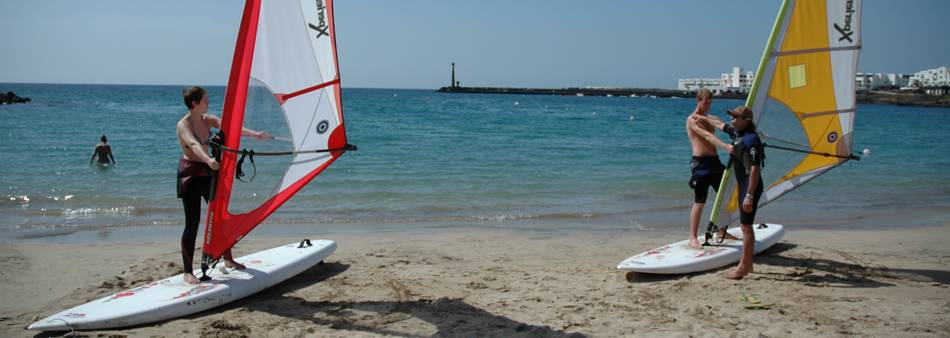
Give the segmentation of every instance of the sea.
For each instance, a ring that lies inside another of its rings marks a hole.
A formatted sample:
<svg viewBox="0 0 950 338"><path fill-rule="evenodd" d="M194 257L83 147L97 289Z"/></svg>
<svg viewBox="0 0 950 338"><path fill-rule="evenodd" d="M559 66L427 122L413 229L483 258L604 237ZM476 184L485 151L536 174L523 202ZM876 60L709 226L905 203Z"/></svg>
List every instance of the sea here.
<svg viewBox="0 0 950 338"><path fill-rule="evenodd" d="M278 235L387 232L515 229L562 234L578 231L634 234L686 231L693 192L688 188L690 151L683 124L696 101L675 98L543 96L438 93L433 90L343 88L343 102L347 136L360 149L344 155L251 233ZM30 104L0 105L0 243L24 240L62 242L140 240L176 240L183 226L182 202L176 198L176 167L180 153L174 125L187 112L180 95L184 86L30 84L0 84L0 90L31 98ZM950 211L950 109L881 105L858 105L853 138L856 153L869 148L870 155L838 167L760 210L757 221L780 223L790 228L867 229L919 227L946 224ZM93 149L105 133L118 164L105 168L89 164ZM224 86L208 86L212 115L221 113ZM711 112L725 118L725 110L744 103L737 100L714 100ZM277 175L267 167L255 172L262 177Z"/></svg>

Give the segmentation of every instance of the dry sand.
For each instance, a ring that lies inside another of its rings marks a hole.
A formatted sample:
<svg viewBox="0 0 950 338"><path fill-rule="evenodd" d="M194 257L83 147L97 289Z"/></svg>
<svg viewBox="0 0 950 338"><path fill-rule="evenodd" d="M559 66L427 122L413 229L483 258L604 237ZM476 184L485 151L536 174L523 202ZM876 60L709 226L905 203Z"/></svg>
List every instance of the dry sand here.
<svg viewBox="0 0 950 338"><path fill-rule="evenodd" d="M387 233L367 235L341 234L327 237L337 241L340 248L323 264L269 290L225 306L187 317L134 328L78 333L90 337L263 337L410 336L520 337L713 336L761 337L820 336L950 337L950 225L895 231L835 231L789 229L784 240L755 259L755 273L740 282L721 278L724 270L680 276L625 275L614 268L622 258L681 238L664 231L638 231L608 234L577 232L561 234L497 230L449 230L437 234ZM39 241L0 245L0 337L47 336L23 328L36 319L96 298L177 273L179 258L176 239L163 242L82 245L48 244ZM239 255L297 240L293 238L257 238L250 236L235 251ZM747 309L740 297L751 294L770 307L766 309Z"/></svg>

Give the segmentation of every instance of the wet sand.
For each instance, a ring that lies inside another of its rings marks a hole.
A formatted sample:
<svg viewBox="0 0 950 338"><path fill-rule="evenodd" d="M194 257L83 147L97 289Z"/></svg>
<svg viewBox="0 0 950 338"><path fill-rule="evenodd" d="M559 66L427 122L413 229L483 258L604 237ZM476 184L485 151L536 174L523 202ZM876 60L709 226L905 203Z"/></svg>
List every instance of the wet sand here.
<svg viewBox="0 0 950 338"><path fill-rule="evenodd" d="M264 292L219 308L183 318L143 326L114 330L81 332L89 336L239 337L350 336L502 336L507 337L730 336L746 337L833 336L945 337L950 335L950 225L902 230L849 231L790 229L782 242L755 258L755 273L738 282L722 278L725 269L697 274L670 276L624 274L615 270L616 263L628 256L680 239L676 234L660 231L542 233L510 230L454 230L425 234L406 232L360 235L348 233L321 237L336 240L340 248L322 264ZM39 240L0 245L0 337L28 337L45 334L23 329L31 322L74 305L178 273L180 257L176 240L150 242L82 244L44 244ZM238 256L299 239L250 235L235 249ZM749 294L760 302L749 303Z"/></svg>

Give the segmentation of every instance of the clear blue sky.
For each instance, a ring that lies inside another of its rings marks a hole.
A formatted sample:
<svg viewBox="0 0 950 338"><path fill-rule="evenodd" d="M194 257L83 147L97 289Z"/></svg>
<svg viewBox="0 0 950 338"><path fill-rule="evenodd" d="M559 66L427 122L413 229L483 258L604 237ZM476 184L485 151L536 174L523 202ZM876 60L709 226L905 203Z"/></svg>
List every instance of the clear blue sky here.
<svg viewBox="0 0 950 338"><path fill-rule="evenodd" d="M348 87L403 88L435 88L449 84L449 63L457 62L457 74L463 85L557 87L576 86L675 87L678 77L717 77L735 65L754 70L781 1L776 0L590 1L534 0L504 1L421 0L405 1L337 0L335 4L343 84ZM0 29L3 46L0 50L0 82L219 85L226 83L243 1L11 0L0 0ZM912 72L950 64L950 19L950 0L919 0L909 1L867 0L864 4L863 43L859 72Z"/></svg>

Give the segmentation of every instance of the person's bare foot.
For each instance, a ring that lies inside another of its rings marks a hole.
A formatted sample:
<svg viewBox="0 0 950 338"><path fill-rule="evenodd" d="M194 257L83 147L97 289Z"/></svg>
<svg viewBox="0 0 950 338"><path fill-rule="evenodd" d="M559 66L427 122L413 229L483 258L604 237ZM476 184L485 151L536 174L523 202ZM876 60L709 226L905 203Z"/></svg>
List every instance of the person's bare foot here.
<svg viewBox="0 0 950 338"><path fill-rule="evenodd" d="M246 266L233 260L226 260L225 263L225 267L234 269L238 270L242 270L246 268Z"/></svg>
<svg viewBox="0 0 950 338"><path fill-rule="evenodd" d="M690 238L688 242L688 247L695 249L700 249L702 248L702 244L695 238Z"/></svg>
<svg viewBox="0 0 950 338"><path fill-rule="evenodd" d="M183 279L186 283L195 285L200 283L199 279L192 274L190 273L183 273Z"/></svg>
<svg viewBox="0 0 950 338"><path fill-rule="evenodd" d="M724 275L724 277L728 279L739 280L746 276L747 275L752 272L751 269L743 269L738 267Z"/></svg>

